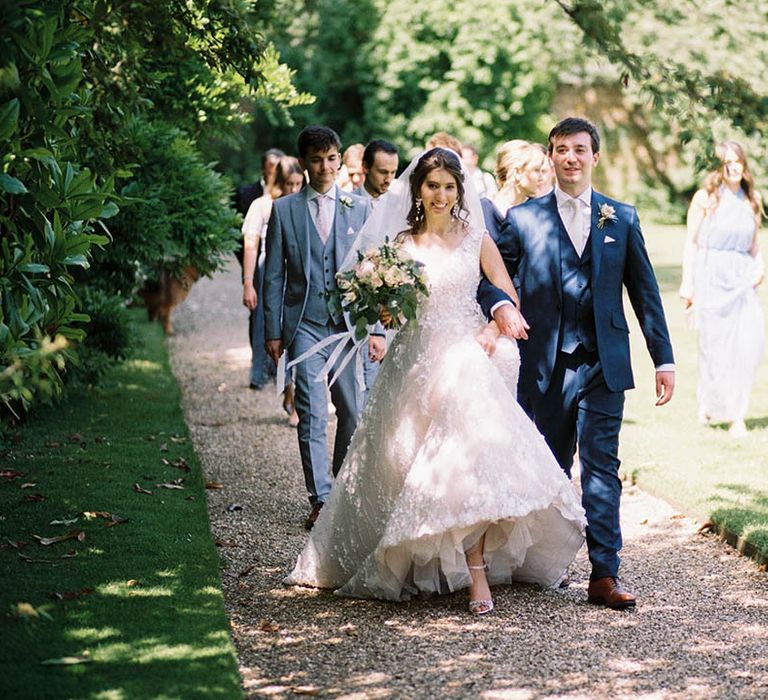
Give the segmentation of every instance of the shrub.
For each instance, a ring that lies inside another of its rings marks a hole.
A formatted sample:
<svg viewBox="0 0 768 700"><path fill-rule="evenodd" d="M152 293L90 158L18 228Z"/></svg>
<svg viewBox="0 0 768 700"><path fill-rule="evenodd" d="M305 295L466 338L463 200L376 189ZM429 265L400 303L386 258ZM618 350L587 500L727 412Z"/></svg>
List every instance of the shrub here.
<svg viewBox="0 0 768 700"><path fill-rule="evenodd" d="M195 268L201 276L209 275L222 266L240 239L240 218L231 207L231 186L211 165L204 162L194 142L181 131L164 123L135 119L127 128L124 138L131 162L136 163L132 180L123 188L122 193L128 203L110 222L113 244L97 254L94 266L88 277L90 283L128 298L147 280L155 279L157 268L162 267L175 274L190 266Z"/></svg>

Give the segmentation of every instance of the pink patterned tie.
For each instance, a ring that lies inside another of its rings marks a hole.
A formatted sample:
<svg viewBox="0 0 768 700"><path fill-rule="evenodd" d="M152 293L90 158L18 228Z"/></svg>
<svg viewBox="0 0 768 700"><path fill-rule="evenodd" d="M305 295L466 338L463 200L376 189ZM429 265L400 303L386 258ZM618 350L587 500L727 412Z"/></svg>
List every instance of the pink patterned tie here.
<svg viewBox="0 0 768 700"><path fill-rule="evenodd" d="M316 205L315 224L323 244L327 242L330 230L330 218L328 215L328 208L329 198L325 195L320 195L314 199Z"/></svg>

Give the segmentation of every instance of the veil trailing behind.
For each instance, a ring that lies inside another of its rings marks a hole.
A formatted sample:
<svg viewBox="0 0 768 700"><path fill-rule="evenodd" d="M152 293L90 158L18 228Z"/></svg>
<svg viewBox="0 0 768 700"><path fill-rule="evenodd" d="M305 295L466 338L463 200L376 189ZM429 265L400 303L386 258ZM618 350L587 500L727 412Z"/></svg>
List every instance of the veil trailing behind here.
<svg viewBox="0 0 768 700"><path fill-rule="evenodd" d="M494 356L488 357L475 338L487 323L475 299L481 273L480 253L485 235L479 199L467 182L464 237L454 250L429 253L414 242L414 236L402 236L397 241L417 260L425 264L431 294L421 302L417 322L408 322L398 333L388 351L330 495L286 584L334 589L338 595L399 600L423 593L447 593L471 585L465 552L485 536L484 553L489 583L534 582L548 587L557 583L583 543L585 520L575 489L557 464L548 447L515 398L520 358L515 341L500 337ZM366 251L408 229L406 218L411 205L410 180L417 158L396 182L364 226L350 264L355 264L357 250Z"/></svg>

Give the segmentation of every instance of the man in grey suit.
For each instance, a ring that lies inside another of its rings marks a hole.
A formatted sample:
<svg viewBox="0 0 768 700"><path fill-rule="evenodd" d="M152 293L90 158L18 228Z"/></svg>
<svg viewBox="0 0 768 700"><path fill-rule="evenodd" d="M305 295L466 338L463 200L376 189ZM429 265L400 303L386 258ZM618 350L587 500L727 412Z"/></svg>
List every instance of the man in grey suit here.
<svg viewBox="0 0 768 700"><path fill-rule="evenodd" d="M367 199L340 191L335 184L340 164L340 139L332 129L322 126L311 126L302 130L298 138L299 162L308 174L309 184L300 192L275 200L267 230L264 275L265 346L268 354L277 362L285 349L290 362L324 339L346 329L343 317L329 313L326 294L336 289L335 274L354 243L358 231L371 211ZM331 490L327 444L328 411L325 382L316 381L333 348L332 344L313 354L296 366L295 405L299 416L298 437L301 460L311 508L304 526L310 530ZM335 476L341 466L361 410L362 397L356 383L354 363L349 363L329 389L337 418L332 467ZM369 344L370 357L375 360L384 354L384 338L372 335Z"/></svg>

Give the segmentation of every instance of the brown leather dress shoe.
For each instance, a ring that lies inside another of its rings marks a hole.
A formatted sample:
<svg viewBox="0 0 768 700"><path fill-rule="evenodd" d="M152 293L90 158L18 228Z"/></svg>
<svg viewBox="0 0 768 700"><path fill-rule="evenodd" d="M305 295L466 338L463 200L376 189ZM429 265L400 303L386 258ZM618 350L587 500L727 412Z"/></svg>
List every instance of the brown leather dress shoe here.
<svg viewBox="0 0 768 700"><path fill-rule="evenodd" d="M305 530L311 530L313 527L318 517L323 506L323 503L318 503L313 505L311 510L304 523Z"/></svg>
<svg viewBox="0 0 768 700"><path fill-rule="evenodd" d="M588 588L588 602L592 604L603 605L612 609L624 609L636 607L636 599L634 595L623 588L619 579L612 577L605 577L595 580L590 580Z"/></svg>

